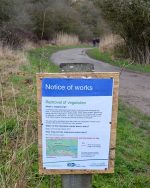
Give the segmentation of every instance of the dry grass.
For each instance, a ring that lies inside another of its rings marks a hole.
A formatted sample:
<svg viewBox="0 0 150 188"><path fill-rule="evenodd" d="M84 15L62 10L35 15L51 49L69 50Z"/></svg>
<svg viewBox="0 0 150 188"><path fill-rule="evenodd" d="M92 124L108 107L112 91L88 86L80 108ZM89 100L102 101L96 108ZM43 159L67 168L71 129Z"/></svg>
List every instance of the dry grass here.
<svg viewBox="0 0 150 188"><path fill-rule="evenodd" d="M19 71L19 67L24 64L27 64L28 61L27 60L26 55L25 57L25 52L21 51L15 51L6 46L2 46L2 44L0 44L0 73L2 74L17 73Z"/></svg>
<svg viewBox="0 0 150 188"><path fill-rule="evenodd" d="M20 51L14 51L7 47L2 47L1 44L0 51L0 115L0 178L0 188L18 188L35 187L39 187L44 178L44 177L38 175L38 167L37 160L38 156L37 149L37 124L36 101L36 95L35 76L35 72L33 73L23 72L32 69L34 70L34 66L31 65L31 62L28 63L24 52ZM37 48L36 58L33 63L33 65L37 66L40 57L43 50L42 48L39 52ZM49 56L49 49L48 51L47 60ZM19 74L21 70L23 74ZM45 58L43 61L46 62ZM24 67L25 69L21 69Z"/></svg>
<svg viewBox="0 0 150 188"><path fill-rule="evenodd" d="M27 100L29 100L32 95L34 96L34 90L32 93L30 89L25 89L24 91L19 90L20 84L18 85L16 81L10 82L10 78L3 75L4 76L0 76L1 80L0 88L1 92L0 98L1 104L0 116L1 118L1 133L0 137L1 145L0 147L2 152L0 170L1 187L4 188L8 187L13 188L25 188L27 181L27 175L29 171L32 161L29 156L29 150L35 142L36 134L35 128L34 130L35 124L35 120L33 124L33 110L31 110L33 103L28 103ZM23 102L19 101L19 99L22 95ZM13 78L18 79L14 74ZM22 83L21 87L25 87ZM26 94L23 93L26 90ZM7 81L6 83L6 79L8 79ZM24 78L19 77L22 79Z"/></svg>
<svg viewBox="0 0 150 188"><path fill-rule="evenodd" d="M24 188L28 186L26 185L27 179L27 175L29 171L33 159L29 159L29 150L35 142L36 137L35 122L35 113L32 107L35 102L35 88L32 83L28 83L25 81L29 78L26 76L18 76L16 73L20 72L20 66L27 65L28 62L24 52L22 51L15 51L5 46L0 45L0 118L1 122L0 131L0 148L1 152L0 157L0 187L3 188L9 187L10 188ZM32 88L30 87L32 84Z"/></svg>
<svg viewBox="0 0 150 188"><path fill-rule="evenodd" d="M79 39L77 35L71 35L64 33L60 33L58 34L57 35L55 40L55 44L59 46L66 46L75 45L79 45L80 43Z"/></svg>
<svg viewBox="0 0 150 188"><path fill-rule="evenodd" d="M31 50L36 48L39 47L38 44L31 42L33 41L26 40L25 44L23 46L23 50L28 51L26 50Z"/></svg>
<svg viewBox="0 0 150 188"><path fill-rule="evenodd" d="M110 35L104 36L102 37L100 43L99 47L101 52L107 52L111 50L112 51L116 45L123 43L123 40L120 36L111 34Z"/></svg>

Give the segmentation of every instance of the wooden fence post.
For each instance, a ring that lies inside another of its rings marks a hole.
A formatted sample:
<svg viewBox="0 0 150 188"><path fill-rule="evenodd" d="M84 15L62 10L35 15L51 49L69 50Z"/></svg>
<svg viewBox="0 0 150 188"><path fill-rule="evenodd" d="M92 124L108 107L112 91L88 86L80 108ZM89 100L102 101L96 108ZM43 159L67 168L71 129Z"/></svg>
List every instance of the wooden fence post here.
<svg viewBox="0 0 150 188"><path fill-rule="evenodd" d="M62 188L92 188L92 175L62 175Z"/></svg>

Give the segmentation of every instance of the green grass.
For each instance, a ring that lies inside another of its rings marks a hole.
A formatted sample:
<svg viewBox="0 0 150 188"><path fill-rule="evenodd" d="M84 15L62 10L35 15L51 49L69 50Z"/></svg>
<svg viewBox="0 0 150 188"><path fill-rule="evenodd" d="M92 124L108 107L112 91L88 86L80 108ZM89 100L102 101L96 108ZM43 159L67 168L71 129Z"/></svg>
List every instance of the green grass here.
<svg viewBox="0 0 150 188"><path fill-rule="evenodd" d="M123 68L124 67L125 69L134 71L146 73L150 73L150 65L146 65L134 64L129 63L129 61L124 59L119 59L113 60L110 54L106 52L100 52L98 48L94 48L92 49L87 51L87 54L92 58L97 59L95 60L100 60L113 65L116 66Z"/></svg>
<svg viewBox="0 0 150 188"><path fill-rule="evenodd" d="M28 53L28 58L30 62L30 66L23 66L23 71L34 74L38 72L59 72L59 67L53 64L50 60L50 55L60 50L73 48L88 47L90 46L85 45L81 45L79 46L67 46L63 47L51 46L47 46L44 48L37 48L36 50L32 50L29 52Z"/></svg>
<svg viewBox="0 0 150 188"><path fill-rule="evenodd" d="M150 117L145 116L143 115L135 109L125 105L120 102L119 107L117 134L116 156L115 173L112 175L94 175L93 187L96 188L115 188L149 188L149 175L150 171L149 167L150 161L149 154L150 156L149 136L150 130ZM145 127L142 126L145 125Z"/></svg>
<svg viewBox="0 0 150 188"><path fill-rule="evenodd" d="M48 59L52 53L65 48L51 47L45 47L32 50L27 54L29 60L28 64L21 67L21 71L25 73L24 75L11 74L6 77L2 77L2 88L1 99L3 99L3 104L0 110L0 139L1 143L0 148L1 152L0 157L0 177L1 187L15 187L16 184L19 187L32 187L45 188L50 187L52 182L54 183L54 188L60 188L61 186L60 176L43 176L38 174L38 161L37 138L37 113L35 73L40 71L51 72L58 72L59 68L51 63ZM149 188L149 168L150 160L149 156L150 152L149 143L150 117L143 115L135 109L124 105L120 101L119 108L117 135L116 158L115 174L105 175L93 175L93 188ZM5 110L3 111L3 106Z"/></svg>
<svg viewBox="0 0 150 188"><path fill-rule="evenodd" d="M13 74L8 72L8 74L1 74L0 79L1 79L0 86L0 127L0 168L0 180L1 184L0 187L4 188L9 187L37 187L43 188L48 186L50 187L51 182L49 176L43 176L39 175L38 170L38 162L37 139L37 112L36 89L36 85L35 74L39 72L59 72L59 67L55 65L49 60L52 53L63 49L74 48L72 47L51 47L47 46L44 48L39 48L32 50L27 53L28 63L21 66L20 69L21 74ZM54 180L59 188L60 182L60 177L56 176Z"/></svg>

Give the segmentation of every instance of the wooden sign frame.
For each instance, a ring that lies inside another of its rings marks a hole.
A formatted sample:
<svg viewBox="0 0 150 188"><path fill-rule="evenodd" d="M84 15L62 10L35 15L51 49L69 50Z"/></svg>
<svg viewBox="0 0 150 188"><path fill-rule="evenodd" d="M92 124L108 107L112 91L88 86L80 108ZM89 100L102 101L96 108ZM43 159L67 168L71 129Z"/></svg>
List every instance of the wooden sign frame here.
<svg viewBox="0 0 150 188"><path fill-rule="evenodd" d="M118 104L118 98L119 78L119 73L117 72L94 72L90 73L87 72L83 73L40 73L36 74L37 86L37 95L38 115L38 143L39 169L39 173L42 174L48 175L55 174L93 174L97 173L99 174L110 173L114 173L115 154L116 140L116 128L117 124ZM87 78L85 77L96 78L113 78L114 82L113 93L113 100L112 113L111 132L110 143L109 158L109 162L108 169L102 170L54 170L45 169L43 168L42 155L42 126L41 107L41 100L42 96L41 91L42 81L41 83L42 78Z"/></svg>

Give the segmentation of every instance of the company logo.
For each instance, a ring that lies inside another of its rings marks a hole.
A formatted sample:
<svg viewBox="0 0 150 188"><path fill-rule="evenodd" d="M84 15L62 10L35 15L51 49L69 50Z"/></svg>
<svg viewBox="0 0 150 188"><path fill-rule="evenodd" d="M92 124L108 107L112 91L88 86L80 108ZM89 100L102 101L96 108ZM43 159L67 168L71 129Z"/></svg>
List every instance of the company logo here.
<svg viewBox="0 0 150 188"><path fill-rule="evenodd" d="M69 167L73 167L77 165L74 163L67 163L68 168Z"/></svg>

